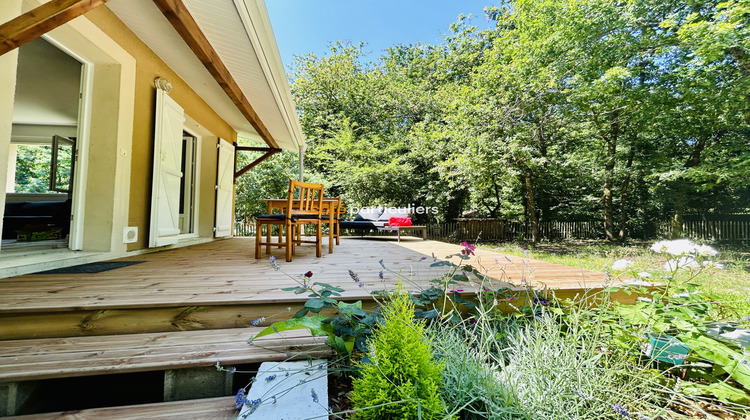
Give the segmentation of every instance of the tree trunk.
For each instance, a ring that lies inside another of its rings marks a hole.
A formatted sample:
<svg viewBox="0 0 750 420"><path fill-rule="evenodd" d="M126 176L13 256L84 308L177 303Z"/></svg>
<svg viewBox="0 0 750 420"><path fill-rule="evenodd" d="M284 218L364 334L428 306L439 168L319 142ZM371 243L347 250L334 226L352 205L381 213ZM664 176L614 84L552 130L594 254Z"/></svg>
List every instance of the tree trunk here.
<svg viewBox="0 0 750 420"><path fill-rule="evenodd" d="M671 239L678 239L682 237L683 215L688 203L689 186L687 180L681 177L677 181L674 203L675 207L674 213L671 222L671 230L670 235ZM694 146L688 159L684 165L685 169L700 165L702 161L702 153L705 149L708 142L709 136L701 136Z"/></svg>
<svg viewBox="0 0 750 420"><path fill-rule="evenodd" d="M631 171L636 150L635 142L637 134L633 134L625 167L625 174L622 186L621 185L620 202L620 227L619 238L623 243L626 238L626 227L628 218L627 209L627 202L631 177Z"/></svg>
<svg viewBox="0 0 750 420"><path fill-rule="evenodd" d="M673 217L670 223L671 224L670 235L670 239L674 240L675 239L680 239L682 236L683 217L684 207L685 206L679 205L675 210Z"/></svg>
<svg viewBox="0 0 750 420"><path fill-rule="evenodd" d="M524 174L523 174L525 189L525 197L527 206L527 213L530 229L532 246L536 244L538 240L539 230L538 221L536 211L534 192L533 185L533 173L530 168L524 165Z"/></svg>
<svg viewBox="0 0 750 420"><path fill-rule="evenodd" d="M616 154L616 141L611 137L607 139L607 160L605 166L604 184L603 191L603 200L604 226L606 238L609 241L615 241L614 226L613 190L614 186L614 173Z"/></svg>

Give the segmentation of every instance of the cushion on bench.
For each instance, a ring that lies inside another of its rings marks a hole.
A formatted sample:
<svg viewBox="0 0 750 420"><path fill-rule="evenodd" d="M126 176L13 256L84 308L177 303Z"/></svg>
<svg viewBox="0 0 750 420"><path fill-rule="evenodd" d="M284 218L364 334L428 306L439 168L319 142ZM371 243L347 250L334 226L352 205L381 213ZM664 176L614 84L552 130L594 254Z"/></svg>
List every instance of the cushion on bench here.
<svg viewBox="0 0 750 420"><path fill-rule="evenodd" d="M377 221L382 213L383 213L384 209L380 207L376 208L368 207L363 207L358 213L355 217L353 221Z"/></svg>
<svg viewBox="0 0 750 420"><path fill-rule="evenodd" d="M385 227L386 222L372 221L361 220L359 221L340 221L339 224L340 228L345 229L379 229Z"/></svg>
<svg viewBox="0 0 750 420"><path fill-rule="evenodd" d="M384 209L383 213L379 216L377 220L387 222L392 218L402 218L409 217L410 209L406 208L394 208L392 207Z"/></svg>

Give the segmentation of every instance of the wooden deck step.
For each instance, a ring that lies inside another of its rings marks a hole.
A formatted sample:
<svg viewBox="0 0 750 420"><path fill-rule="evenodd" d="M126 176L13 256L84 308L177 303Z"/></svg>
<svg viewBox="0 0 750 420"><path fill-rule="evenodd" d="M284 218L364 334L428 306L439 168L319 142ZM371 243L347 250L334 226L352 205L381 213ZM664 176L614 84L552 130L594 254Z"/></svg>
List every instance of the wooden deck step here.
<svg viewBox="0 0 750 420"><path fill-rule="evenodd" d="M316 259L314 247L300 246L292 263L283 262L283 250L271 250L278 259L281 270L275 270L267 258L253 259L254 243L253 238L234 238L199 245L124 258L146 262L99 273L65 274L38 274L0 279L0 340L148 333L171 331L249 327L256 319L279 321L289 317L303 306L309 295L282 290L299 285L300 281L322 282L344 289L340 300L376 305L370 292L392 289L399 281L415 292L428 289L451 268L436 260L471 266L488 276L481 282L463 282L451 287L468 293L486 288L512 290L520 297L525 295L529 286L545 296L554 292L559 299L574 298L592 290L601 290L611 284L604 273L510 256L484 249L477 249L469 261L458 258L464 247L435 241L406 240L399 243L383 238L343 238L332 254ZM622 293L613 297L622 302L632 302L636 297ZM349 270L357 274L358 283L354 282ZM312 278L303 277L306 272L314 273Z"/></svg>
<svg viewBox="0 0 750 420"><path fill-rule="evenodd" d="M24 416L9 417L10 419L25 420L98 420L121 419L203 419L207 420L232 418L238 411L235 406L234 396L202 399L128 406L90 409L77 411L68 411L52 413L36 414Z"/></svg>
<svg viewBox="0 0 750 420"><path fill-rule="evenodd" d="M211 366L219 362L224 366L283 360L292 358L325 357L330 356L330 349L321 337L312 337L308 330L295 330L263 337L249 344L245 340L261 331L260 327L234 329L206 330L102 336L16 340L0 342L0 382L14 382L66 377L75 377L119 373L152 371Z"/></svg>

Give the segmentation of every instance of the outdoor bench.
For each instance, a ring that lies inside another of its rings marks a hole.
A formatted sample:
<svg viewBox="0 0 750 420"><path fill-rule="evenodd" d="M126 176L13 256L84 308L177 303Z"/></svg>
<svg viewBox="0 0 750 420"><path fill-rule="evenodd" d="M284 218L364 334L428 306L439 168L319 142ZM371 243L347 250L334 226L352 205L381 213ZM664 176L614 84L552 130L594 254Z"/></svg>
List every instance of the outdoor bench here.
<svg viewBox="0 0 750 420"><path fill-rule="evenodd" d="M422 235L422 239L427 240L427 227L414 225L412 226L388 226L389 220L394 217L401 218L408 217L410 213L410 209L406 208L385 208L380 207L376 208L363 208L358 212L353 221L339 221L339 229L375 231L392 231L397 232L399 243L401 236L401 232L413 230L421 231Z"/></svg>

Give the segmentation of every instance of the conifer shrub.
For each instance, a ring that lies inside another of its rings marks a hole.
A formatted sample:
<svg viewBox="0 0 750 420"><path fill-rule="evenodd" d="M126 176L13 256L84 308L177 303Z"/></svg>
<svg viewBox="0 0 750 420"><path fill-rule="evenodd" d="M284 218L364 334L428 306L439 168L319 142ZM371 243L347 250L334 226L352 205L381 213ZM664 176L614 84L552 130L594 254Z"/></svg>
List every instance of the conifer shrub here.
<svg viewBox="0 0 750 420"><path fill-rule="evenodd" d="M432 359L432 342L424 336L424 320L415 320L414 305L407 294L402 291L396 294L382 307L383 321L375 331L369 343L370 347L369 361L361 363L361 376L353 381L352 401L356 410L354 418L359 419L430 419L443 417L444 407L440 398L443 366Z"/></svg>

